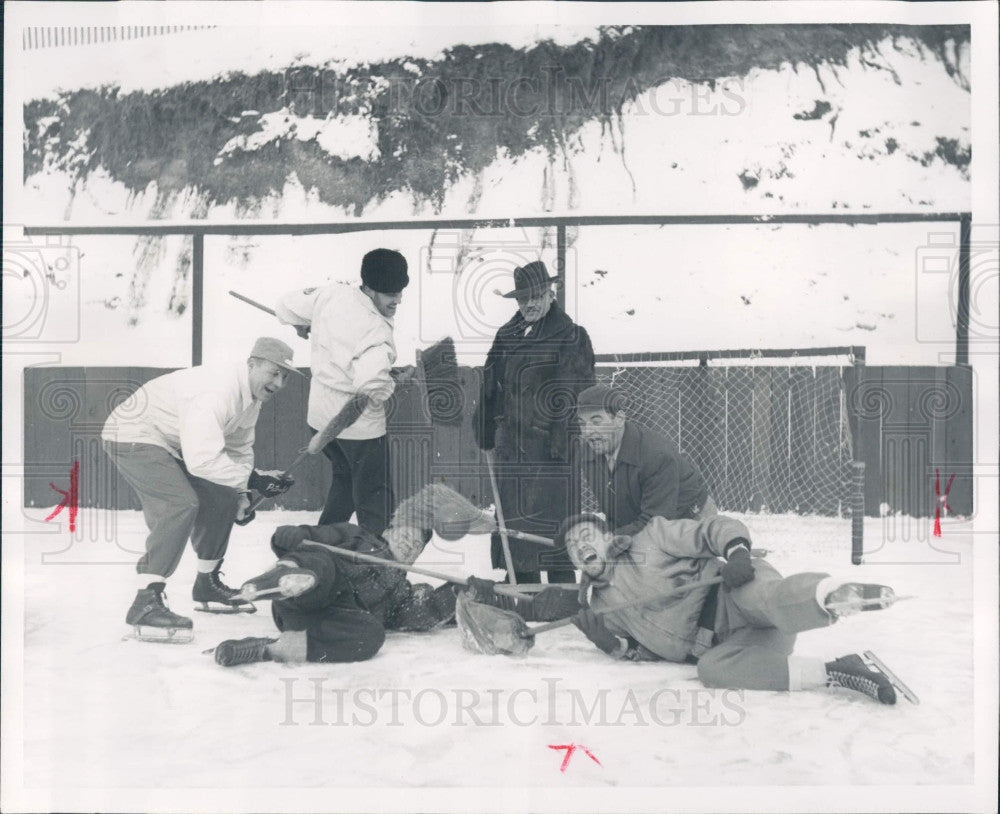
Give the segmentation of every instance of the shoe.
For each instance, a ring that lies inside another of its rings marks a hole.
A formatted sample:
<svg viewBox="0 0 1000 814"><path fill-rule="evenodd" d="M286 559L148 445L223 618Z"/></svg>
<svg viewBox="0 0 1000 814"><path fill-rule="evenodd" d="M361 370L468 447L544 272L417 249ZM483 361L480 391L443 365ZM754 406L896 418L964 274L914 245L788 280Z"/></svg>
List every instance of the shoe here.
<svg viewBox="0 0 1000 814"><path fill-rule="evenodd" d="M871 668L862 657L856 654L849 654L826 664L828 679L828 686L845 688L862 693L883 704L892 705L896 703L896 692L893 684L886 675Z"/></svg>
<svg viewBox="0 0 1000 814"><path fill-rule="evenodd" d="M272 660L267 652L267 646L277 641L276 639L261 637L249 637L244 639L223 641L215 648L214 655L216 663L226 667L235 666L241 664Z"/></svg>
<svg viewBox="0 0 1000 814"><path fill-rule="evenodd" d="M280 564L273 568L243 583L238 596L245 600L251 600L274 595L279 595L283 598L296 597L315 587L317 580L316 573L308 569Z"/></svg>
<svg viewBox="0 0 1000 814"><path fill-rule="evenodd" d="M176 643L186 643L193 639L193 624L191 619L174 613L168 609L165 599L165 582L154 582L144 589L140 589L126 615L126 623L135 629L135 638L144 641L162 641Z"/></svg>
<svg viewBox="0 0 1000 814"><path fill-rule="evenodd" d="M896 595L891 587L875 584L847 582L829 592L824 602L824 608L838 618L861 611L868 611L884 609L894 604L896 600Z"/></svg>
<svg viewBox="0 0 1000 814"><path fill-rule="evenodd" d="M225 585L221 580L221 562L211 573L198 572L192 591L192 598L197 604L196 609L203 612L227 614L240 613L254 613L257 609L249 602L240 596L240 592Z"/></svg>

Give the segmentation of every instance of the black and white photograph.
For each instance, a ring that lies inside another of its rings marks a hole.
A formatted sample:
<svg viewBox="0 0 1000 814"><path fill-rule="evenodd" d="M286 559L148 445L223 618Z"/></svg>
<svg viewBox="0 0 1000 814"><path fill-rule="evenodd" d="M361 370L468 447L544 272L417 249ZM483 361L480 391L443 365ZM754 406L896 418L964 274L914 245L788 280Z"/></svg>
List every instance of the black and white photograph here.
<svg viewBox="0 0 1000 814"><path fill-rule="evenodd" d="M3 811L292 812L997 812L1000 276L998 8L994 2L268 2L5 2L4 42L2 681L0 805Z"/></svg>

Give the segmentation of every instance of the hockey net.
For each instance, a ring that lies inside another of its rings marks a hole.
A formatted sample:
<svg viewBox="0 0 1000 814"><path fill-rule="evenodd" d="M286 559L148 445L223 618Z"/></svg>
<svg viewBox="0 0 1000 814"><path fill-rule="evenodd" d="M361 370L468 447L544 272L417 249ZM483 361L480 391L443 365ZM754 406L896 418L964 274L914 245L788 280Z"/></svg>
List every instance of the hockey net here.
<svg viewBox="0 0 1000 814"><path fill-rule="evenodd" d="M628 397L630 418L668 438L703 474L719 510L744 517L760 546L768 547L767 538L795 536L818 553L854 557L861 549L863 509L863 465L855 462L844 384L844 369L863 360L863 348L836 348L792 351L731 351L603 356L598 358L597 379L619 387ZM584 482L583 507L596 510L596 498ZM801 516L815 517L804 527Z"/></svg>

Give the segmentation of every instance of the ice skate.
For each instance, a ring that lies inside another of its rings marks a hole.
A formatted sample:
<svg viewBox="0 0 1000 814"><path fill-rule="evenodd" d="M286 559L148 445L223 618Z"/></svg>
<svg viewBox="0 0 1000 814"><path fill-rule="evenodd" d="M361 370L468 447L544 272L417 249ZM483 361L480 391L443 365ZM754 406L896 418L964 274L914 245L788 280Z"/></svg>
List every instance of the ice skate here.
<svg viewBox="0 0 1000 814"><path fill-rule="evenodd" d="M197 603L195 609L202 612L221 614L250 613L256 613L256 607L250 602L240 596L240 592L225 585L221 580L221 573L218 565L212 572L205 573L199 572L196 578L192 591L192 599Z"/></svg>
<svg viewBox="0 0 1000 814"><path fill-rule="evenodd" d="M823 606L837 618L863 611L881 610L890 607L897 601L907 597L897 597L891 587L875 584L845 582L828 593Z"/></svg>
<svg viewBox="0 0 1000 814"><path fill-rule="evenodd" d="M249 663L272 660L266 648L277 641L276 639L261 637L249 637L244 639L223 641L215 649L214 654L216 663L225 667L229 667Z"/></svg>
<svg viewBox="0 0 1000 814"><path fill-rule="evenodd" d="M280 563L273 568L243 583L236 597L247 601L272 596L279 596L283 598L296 597L310 590L316 585L317 579L316 574L311 570L286 564Z"/></svg>
<svg viewBox="0 0 1000 814"><path fill-rule="evenodd" d="M920 704L919 699L913 691L903 682L899 678L875 653L869 650L863 654L866 661L882 673L907 700L916 705Z"/></svg>
<svg viewBox="0 0 1000 814"><path fill-rule="evenodd" d="M127 613L126 623L134 628L134 634L125 638L134 638L141 641L171 643L187 643L193 641L193 624L191 619L181 616L170 611L165 602L164 588L166 583L156 582L137 592L135 599Z"/></svg>
<svg viewBox="0 0 1000 814"><path fill-rule="evenodd" d="M883 704L892 705L896 703L896 692L892 682L885 674L871 666L859 654L849 654L826 664L828 679L828 686L845 688L862 693Z"/></svg>

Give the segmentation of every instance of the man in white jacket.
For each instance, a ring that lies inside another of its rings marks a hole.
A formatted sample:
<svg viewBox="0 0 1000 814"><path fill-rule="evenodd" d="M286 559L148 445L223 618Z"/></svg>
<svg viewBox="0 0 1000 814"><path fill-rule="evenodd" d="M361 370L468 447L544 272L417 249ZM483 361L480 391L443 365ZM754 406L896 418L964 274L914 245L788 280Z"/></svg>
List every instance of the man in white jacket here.
<svg viewBox="0 0 1000 814"><path fill-rule="evenodd" d="M169 610L164 601L165 583L177 567L189 537L198 558L198 573L191 595L201 610L212 612L252 612L253 606L234 597L239 593L221 583L220 569L233 525L239 515L246 522L250 488L271 498L288 490L293 480L278 473L254 470L253 442L261 405L284 387L290 371L294 371L291 347L276 339L263 337L256 341L247 361L223 367L205 366L179 370L150 380L110 414L102 433L104 448L139 498L150 533L146 541L146 551L137 564L138 592L125 621L136 628L138 638L188 640L192 621Z"/></svg>
<svg viewBox="0 0 1000 814"><path fill-rule="evenodd" d="M332 483L318 524L348 522L356 511L358 524L379 536L387 526L395 504L390 477L384 402L394 393L395 383L390 373L396 358L393 318L409 280L406 259L396 251L381 248L366 253L361 263L361 287L338 284L292 292L281 299L275 310L280 321L296 327L298 334L311 338L311 379L307 423L317 434L313 442L318 445L323 429L337 416L347 427L321 449L332 465Z"/></svg>

